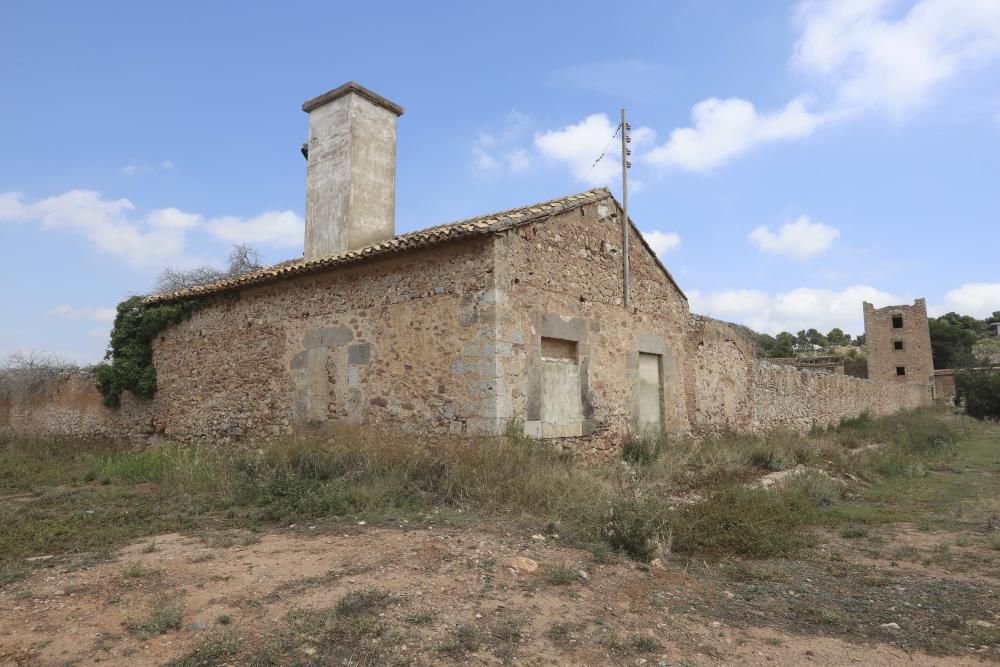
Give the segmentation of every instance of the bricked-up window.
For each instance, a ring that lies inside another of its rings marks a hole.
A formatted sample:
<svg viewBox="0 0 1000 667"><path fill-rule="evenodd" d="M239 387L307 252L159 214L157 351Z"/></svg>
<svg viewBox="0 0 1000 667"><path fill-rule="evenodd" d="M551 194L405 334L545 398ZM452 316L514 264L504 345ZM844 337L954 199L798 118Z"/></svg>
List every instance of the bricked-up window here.
<svg viewBox="0 0 1000 667"><path fill-rule="evenodd" d="M574 341L541 337L542 377L540 416L542 424L541 437L573 437L582 435L583 411L581 388L581 373L578 354L578 344Z"/></svg>
<svg viewBox="0 0 1000 667"><path fill-rule="evenodd" d="M903 341L894 341L894 350L903 350Z"/></svg>
<svg viewBox="0 0 1000 667"><path fill-rule="evenodd" d="M892 325L894 329L899 329L903 328L903 319L902 315L893 315L892 318Z"/></svg>
<svg viewBox="0 0 1000 667"><path fill-rule="evenodd" d="M896 375L899 376L905 376L905 367L899 366L901 367L896 367Z"/></svg>

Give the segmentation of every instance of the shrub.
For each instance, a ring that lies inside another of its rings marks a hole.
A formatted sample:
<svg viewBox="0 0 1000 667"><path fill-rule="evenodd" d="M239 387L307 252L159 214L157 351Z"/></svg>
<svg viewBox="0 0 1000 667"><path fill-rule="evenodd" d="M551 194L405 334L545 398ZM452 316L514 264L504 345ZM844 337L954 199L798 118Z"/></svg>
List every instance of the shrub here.
<svg viewBox="0 0 1000 667"><path fill-rule="evenodd" d="M660 501L625 498L613 504L609 512L602 532L604 540L614 549L635 560L647 562L655 558L662 545L668 545L671 537L669 510Z"/></svg>
<svg viewBox="0 0 1000 667"><path fill-rule="evenodd" d="M105 356L106 362L98 365L94 370L96 383L106 406L114 407L120 404L121 394L127 390L146 398L152 398L156 390L156 374L152 358L152 344L157 335L165 329L186 319L196 310L205 305L203 300L191 300L165 304L148 304L143 296L134 296L118 304L109 347Z"/></svg>
<svg viewBox="0 0 1000 667"><path fill-rule="evenodd" d="M1000 419L1000 372L995 372L984 370L968 370L956 374L956 386L959 393L965 400L966 414L981 419L987 418Z"/></svg>
<svg viewBox="0 0 1000 667"><path fill-rule="evenodd" d="M624 440L622 448L622 459L628 462L640 465L647 465L657 460L664 448L662 436L645 434L643 435L630 435Z"/></svg>
<svg viewBox="0 0 1000 667"><path fill-rule="evenodd" d="M765 444L751 452L748 458L748 462L751 466L767 471L780 471L789 467L789 461L785 454L774 447Z"/></svg>
<svg viewBox="0 0 1000 667"><path fill-rule="evenodd" d="M673 550L680 553L697 553L717 556L736 555L751 558L790 557L811 542L812 536L805 528L817 518L817 502L801 488L790 484L777 491L735 486L725 488L701 502L679 508L673 527Z"/></svg>

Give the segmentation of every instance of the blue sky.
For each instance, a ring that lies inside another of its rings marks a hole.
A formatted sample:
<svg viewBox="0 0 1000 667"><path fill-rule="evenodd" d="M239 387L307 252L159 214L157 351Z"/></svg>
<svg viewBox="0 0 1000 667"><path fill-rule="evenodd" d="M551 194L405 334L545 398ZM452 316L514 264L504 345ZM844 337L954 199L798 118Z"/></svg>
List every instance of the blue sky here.
<svg viewBox="0 0 1000 667"><path fill-rule="evenodd" d="M41 348L80 362L95 362L104 351L114 305L128 295L147 292L164 266L222 265L233 242L249 241L271 262L301 255L306 167L298 149L308 133L302 101L353 79L407 108L399 124L396 225L398 233L608 184L619 193L614 150L594 169L589 168L614 131L620 107L627 107L633 130L630 212L688 294L694 310L773 332L812 326L860 332L862 298L884 305L926 296L933 312L956 310L981 317L1000 308L1000 3L995 0L864 0L824 3L694 0L679 2L212 3L5 3L0 9L0 210L0 354Z"/></svg>

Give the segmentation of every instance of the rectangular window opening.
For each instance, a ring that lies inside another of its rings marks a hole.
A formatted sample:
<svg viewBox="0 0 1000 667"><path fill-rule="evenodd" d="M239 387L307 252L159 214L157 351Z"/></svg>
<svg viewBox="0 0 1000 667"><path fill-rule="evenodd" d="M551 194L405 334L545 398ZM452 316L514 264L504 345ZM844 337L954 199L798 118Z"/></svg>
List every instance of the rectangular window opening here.
<svg viewBox="0 0 1000 667"><path fill-rule="evenodd" d="M894 341L894 350L903 350L903 342L901 341Z"/></svg>
<svg viewBox="0 0 1000 667"><path fill-rule="evenodd" d="M901 367L896 367L896 375L899 376L905 376L905 367L899 366Z"/></svg>
<svg viewBox="0 0 1000 667"><path fill-rule="evenodd" d="M899 329L903 328L903 319L902 315L893 315L892 318L892 325L894 329Z"/></svg>
<svg viewBox="0 0 1000 667"><path fill-rule="evenodd" d="M582 380L578 354L578 343L570 340L543 337L540 342L541 364L541 385L539 413L540 421L540 438L578 437L583 434L583 423Z"/></svg>

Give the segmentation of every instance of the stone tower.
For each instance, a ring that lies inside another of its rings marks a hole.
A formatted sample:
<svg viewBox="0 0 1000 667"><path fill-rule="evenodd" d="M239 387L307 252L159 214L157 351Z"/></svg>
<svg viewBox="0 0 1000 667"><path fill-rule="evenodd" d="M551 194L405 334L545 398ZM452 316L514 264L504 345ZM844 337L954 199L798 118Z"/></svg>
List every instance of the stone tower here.
<svg viewBox="0 0 1000 667"><path fill-rule="evenodd" d="M894 305L876 309L871 303L863 302L866 349L868 356L868 378L877 380L918 383L928 385L933 385L933 365L925 298L915 300L913 305Z"/></svg>
<svg viewBox="0 0 1000 667"><path fill-rule="evenodd" d="M303 150L308 161L305 239L305 258L309 260L335 255L394 237L394 224L397 117L404 113L401 107L354 82L349 82L337 88L305 102L301 108L309 114L309 142Z"/></svg>

